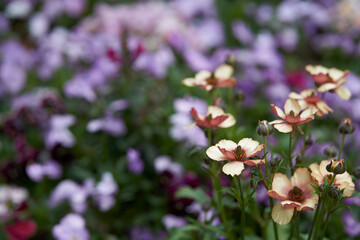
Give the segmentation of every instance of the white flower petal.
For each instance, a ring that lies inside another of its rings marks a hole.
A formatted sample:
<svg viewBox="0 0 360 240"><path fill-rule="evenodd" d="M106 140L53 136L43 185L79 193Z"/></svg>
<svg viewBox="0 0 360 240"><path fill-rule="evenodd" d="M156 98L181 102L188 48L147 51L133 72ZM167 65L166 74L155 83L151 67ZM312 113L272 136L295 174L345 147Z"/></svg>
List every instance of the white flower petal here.
<svg viewBox="0 0 360 240"><path fill-rule="evenodd" d="M233 177L236 175L236 176L240 175L244 168L244 164L238 161L231 161L223 166L222 170L225 174L230 175Z"/></svg>
<svg viewBox="0 0 360 240"><path fill-rule="evenodd" d="M286 208L281 206L281 202L277 202L279 203L275 204L272 210L272 217L274 221L280 225L284 225L289 223L291 220L293 215L294 209L295 208Z"/></svg>
<svg viewBox="0 0 360 240"><path fill-rule="evenodd" d="M299 115L301 108L299 104L298 104L296 100L292 99L287 99L284 106L284 110L286 114L290 114L291 111L293 111L295 115L295 116Z"/></svg>
<svg viewBox="0 0 360 240"><path fill-rule="evenodd" d="M345 100L346 100L350 99L351 95L351 93L346 87L342 86L341 86L337 88L336 87L335 91L339 97Z"/></svg>
<svg viewBox="0 0 360 240"><path fill-rule="evenodd" d="M231 78L232 75L234 71L233 67L229 66L231 65L224 64L220 66L216 69L214 74L215 78L222 79L226 79Z"/></svg>

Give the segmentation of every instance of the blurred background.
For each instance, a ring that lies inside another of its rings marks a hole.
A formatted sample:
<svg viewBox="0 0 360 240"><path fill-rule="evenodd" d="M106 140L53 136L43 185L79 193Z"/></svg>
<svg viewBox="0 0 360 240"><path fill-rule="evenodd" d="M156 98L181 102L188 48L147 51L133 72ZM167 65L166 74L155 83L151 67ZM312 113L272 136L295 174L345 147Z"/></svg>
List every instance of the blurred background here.
<svg viewBox="0 0 360 240"><path fill-rule="evenodd" d="M283 1L227 0L117 1L85 0L2 0L0 4L0 207L0 239L70 239L67 229L75 224L78 239L185 239L186 234L172 228L184 226L189 223L188 215L197 220L200 212L191 199L174 197L180 187L211 189L204 165L204 149L207 145L207 138L200 128L183 129L194 121L188 111L195 106L199 112L206 112L210 98L204 90L182 86L181 81L201 70L213 70L231 56L235 62L235 76L238 84L234 90L217 90L217 96L231 100L223 103L226 109L229 103L236 112L237 124L229 130L220 130L218 138L226 137L235 141L246 136L257 138L255 130L259 119L276 120L269 107L270 103L282 107L290 92L315 87L304 68L307 64L322 65L352 71L345 86L353 93L349 101L342 100L334 94L327 94L325 100L334 110L333 115L317 120L312 127L313 146L308 150L307 162L323 160L322 150L331 144L339 145L337 126L344 116L352 118L356 132L345 140L345 153L352 163L350 170L358 163L356 148L360 146L360 0L289 0ZM337 227L328 230L336 240L360 236L359 199L352 201L354 214L346 212L333 220ZM286 141L280 133L269 142L277 154L286 148ZM254 238L262 235L253 218ZM258 204L265 204L260 189L257 195Z"/></svg>

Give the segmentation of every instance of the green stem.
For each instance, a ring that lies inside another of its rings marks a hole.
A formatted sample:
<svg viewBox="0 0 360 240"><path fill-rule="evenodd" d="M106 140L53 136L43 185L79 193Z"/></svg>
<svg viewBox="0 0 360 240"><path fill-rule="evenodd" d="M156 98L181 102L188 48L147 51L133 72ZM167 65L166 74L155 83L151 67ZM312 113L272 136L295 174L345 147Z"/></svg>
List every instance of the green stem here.
<svg viewBox="0 0 360 240"><path fill-rule="evenodd" d="M310 231L308 235L308 240L310 240L314 229L315 224L316 226L318 216L320 211L320 207L322 203L322 199L321 197L318 203L318 205L316 209L313 221L311 227Z"/></svg>
<svg viewBox="0 0 360 240"><path fill-rule="evenodd" d="M244 203L245 201L242 189L240 176L239 176L236 178L237 182L237 186L238 190L240 193L240 198L242 203L240 207L241 207L241 230L240 235L241 233L241 239L244 240L245 222L245 207Z"/></svg>
<svg viewBox="0 0 360 240"><path fill-rule="evenodd" d="M296 236L297 240L300 240L300 212L296 212L296 216L297 214L296 219L295 225L296 229Z"/></svg>
<svg viewBox="0 0 360 240"><path fill-rule="evenodd" d="M322 194L323 199L320 211L318 220L316 221L314 237L313 239L317 240L318 238L319 232L322 227L321 227L323 223L324 217L325 211L324 213L325 206L327 202L327 194L335 179L336 175L334 174L331 179L330 183L328 183L325 189Z"/></svg>
<svg viewBox="0 0 360 240"><path fill-rule="evenodd" d="M320 237L320 240L322 240L326 232L327 227L330 214L329 211L328 213L325 220L324 224L323 231Z"/></svg>
<svg viewBox="0 0 360 240"><path fill-rule="evenodd" d="M226 214L222 204L221 184L218 177L218 173L216 163L215 161L212 161L211 167L211 171L212 181L214 188L214 197L217 208L220 212L221 219L223 220L227 237L229 239L233 239L233 238L228 225L227 220ZM211 128L208 128L207 134L208 136L209 146L213 145L212 144L212 133Z"/></svg>
<svg viewBox="0 0 360 240"><path fill-rule="evenodd" d="M279 240L277 225L275 221L271 221L273 222L273 229L275 236L275 240ZM274 204L273 201L273 198L269 197L271 210L270 213L270 217L271 215Z"/></svg>
<svg viewBox="0 0 360 240"><path fill-rule="evenodd" d="M292 132L288 135L290 136L289 141L289 146L288 157L289 165L291 173L292 176L294 173L293 165L292 160L292 140L294 132L294 129L293 132Z"/></svg>
<svg viewBox="0 0 360 240"><path fill-rule="evenodd" d="M347 135L343 134L341 143L338 156L337 160L340 160L341 154L343 150L343 148L345 137Z"/></svg>
<svg viewBox="0 0 360 240"><path fill-rule="evenodd" d="M267 183L268 185L268 182L270 179L269 166L268 168L269 163L268 162L266 154L265 157L265 166ZM266 136L263 136L264 148L264 154L268 153L266 151Z"/></svg>

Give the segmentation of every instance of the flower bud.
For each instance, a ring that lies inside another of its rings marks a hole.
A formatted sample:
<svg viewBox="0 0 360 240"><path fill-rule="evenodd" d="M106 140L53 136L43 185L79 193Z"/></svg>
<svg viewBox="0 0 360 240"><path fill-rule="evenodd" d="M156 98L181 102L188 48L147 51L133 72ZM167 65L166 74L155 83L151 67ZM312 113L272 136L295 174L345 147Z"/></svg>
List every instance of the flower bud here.
<svg viewBox="0 0 360 240"><path fill-rule="evenodd" d="M335 175L344 173L346 171L346 167L345 164L344 159L338 160L338 161L334 159L326 166L326 170L329 172L333 172Z"/></svg>
<svg viewBox="0 0 360 240"><path fill-rule="evenodd" d="M274 168L278 166L282 159L281 156L278 155L274 156L274 157L270 159L269 163L270 163L271 168Z"/></svg>
<svg viewBox="0 0 360 240"><path fill-rule="evenodd" d="M322 183L319 187L320 192L323 192L325 190L326 186L327 185L323 183L323 185Z"/></svg>
<svg viewBox="0 0 360 240"><path fill-rule="evenodd" d="M360 167L357 167L354 171L353 169L353 174L356 179L360 180Z"/></svg>
<svg viewBox="0 0 360 240"><path fill-rule="evenodd" d="M257 134L260 136L267 136L271 135L273 131L273 127L268 121L264 120L263 121L259 121L259 123L256 129Z"/></svg>
<svg viewBox="0 0 360 240"><path fill-rule="evenodd" d="M328 192L328 196L334 199L336 199L340 196L340 192L338 188L335 186L331 186Z"/></svg>
<svg viewBox="0 0 360 240"><path fill-rule="evenodd" d="M226 57L225 63L233 67L235 67L236 61L235 56L232 54L228 54Z"/></svg>
<svg viewBox="0 0 360 240"><path fill-rule="evenodd" d="M329 158L333 158L337 156L338 154L338 149L333 145L332 145L328 147L324 150L324 154Z"/></svg>
<svg viewBox="0 0 360 240"><path fill-rule="evenodd" d="M351 119L347 118L344 118L340 124L339 128L339 132L342 134L350 134L354 132L355 128L352 124L352 123Z"/></svg>
<svg viewBox="0 0 360 240"><path fill-rule="evenodd" d="M305 145L308 147L312 146L313 144L313 138L312 140L311 135L309 135L305 141Z"/></svg>
<svg viewBox="0 0 360 240"><path fill-rule="evenodd" d="M236 101L240 102L244 101L245 97L245 95L243 91L241 90L237 90L239 91L236 91L235 97Z"/></svg>

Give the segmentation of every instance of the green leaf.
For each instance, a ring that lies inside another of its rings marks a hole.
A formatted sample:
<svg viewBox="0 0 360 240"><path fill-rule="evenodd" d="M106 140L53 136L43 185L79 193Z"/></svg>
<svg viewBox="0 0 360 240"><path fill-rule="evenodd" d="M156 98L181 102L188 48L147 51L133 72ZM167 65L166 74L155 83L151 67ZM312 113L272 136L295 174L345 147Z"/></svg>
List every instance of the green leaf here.
<svg viewBox="0 0 360 240"><path fill-rule="evenodd" d="M189 198L194 200L200 203L201 204L203 204L207 202L210 202L210 199L208 195L200 188L195 188L195 189L188 186L184 187L183 187L178 190L175 195L176 198Z"/></svg>

